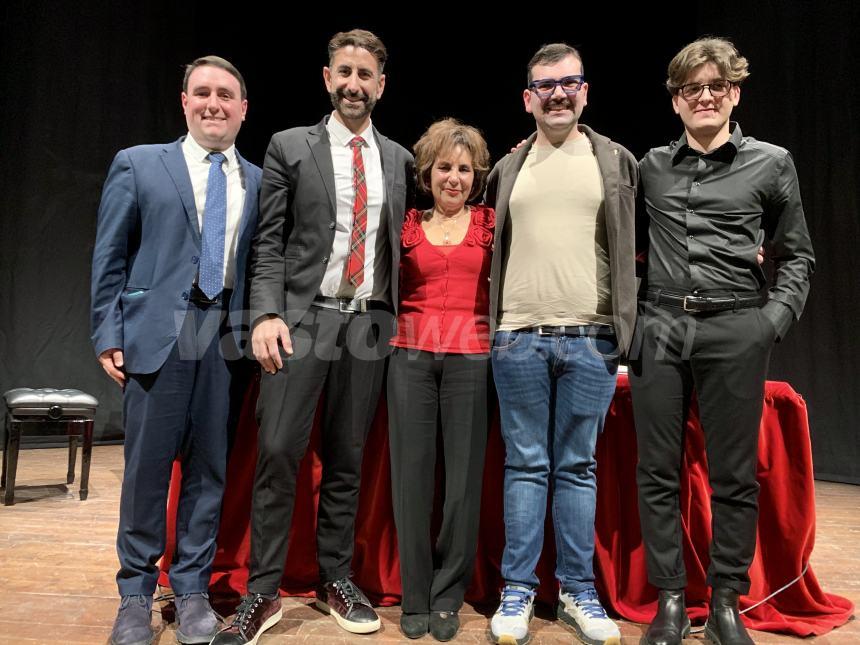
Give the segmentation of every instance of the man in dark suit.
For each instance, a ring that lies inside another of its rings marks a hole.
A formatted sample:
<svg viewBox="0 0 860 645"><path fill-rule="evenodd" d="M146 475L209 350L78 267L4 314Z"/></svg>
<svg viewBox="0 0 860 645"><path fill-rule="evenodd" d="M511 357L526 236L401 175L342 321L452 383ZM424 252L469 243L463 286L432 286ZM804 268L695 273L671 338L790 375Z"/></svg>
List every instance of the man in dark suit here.
<svg viewBox="0 0 860 645"><path fill-rule="evenodd" d="M165 550L165 508L173 460L180 455L183 475L177 519L176 554L170 570L171 588L175 591L179 642L207 643L220 627L207 596L227 461L227 429L236 398L231 395L241 355L230 324L240 323L245 306L246 265L257 220L261 170L240 157L233 145L247 110L246 86L240 72L229 62L215 55L197 59L186 68L181 98L189 135L169 144L139 146L120 151L113 161L102 193L93 261L92 290L92 339L102 368L124 389L125 461L117 542L120 569L116 577L122 599L110 641L116 645L151 642L150 613L158 576L156 563Z"/></svg>
<svg viewBox="0 0 860 645"><path fill-rule="evenodd" d="M379 629L380 620L366 598L349 577L364 441L377 405L397 298L401 227L413 174L413 157L402 147L382 136L371 124L370 115L386 84L383 69L387 54L383 43L371 32L356 30L336 34L329 43L329 64L322 73L335 110L315 126L289 129L274 135L266 155L261 193L261 218L252 261L251 300L254 354L264 368L258 405L259 447L252 511L251 557L248 592L231 626L212 640L215 644L256 642L261 632L275 625L282 615L278 592L286 557L299 463L307 447L320 394L326 399L321 421L323 473L319 501L317 540L320 581L316 603L350 633L367 633Z"/></svg>

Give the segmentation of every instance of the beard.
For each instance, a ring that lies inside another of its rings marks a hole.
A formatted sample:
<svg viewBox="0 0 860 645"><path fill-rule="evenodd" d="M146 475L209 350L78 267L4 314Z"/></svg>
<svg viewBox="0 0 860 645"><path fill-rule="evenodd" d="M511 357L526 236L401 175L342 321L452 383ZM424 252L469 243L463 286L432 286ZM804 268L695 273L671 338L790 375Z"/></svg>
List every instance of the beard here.
<svg viewBox="0 0 860 645"><path fill-rule="evenodd" d="M334 108L344 119L353 120L360 120L365 118L370 115L374 108L377 100L362 92L353 94L348 92L343 88L338 88L330 92L330 99ZM347 98L354 100L358 99L360 103L350 103Z"/></svg>

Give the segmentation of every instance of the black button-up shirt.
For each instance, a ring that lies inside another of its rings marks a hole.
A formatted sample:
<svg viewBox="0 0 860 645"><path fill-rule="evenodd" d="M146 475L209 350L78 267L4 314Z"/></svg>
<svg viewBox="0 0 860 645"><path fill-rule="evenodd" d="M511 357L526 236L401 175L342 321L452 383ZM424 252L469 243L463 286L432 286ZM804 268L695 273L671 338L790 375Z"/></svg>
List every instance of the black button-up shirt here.
<svg viewBox="0 0 860 645"><path fill-rule="evenodd" d="M734 122L730 140L710 153L701 153L688 146L686 134L668 146L653 149L640 161L640 173L648 222L647 286L680 293L757 292L765 286L766 278L756 259L757 251L766 239L772 241L776 283L769 289L767 312L781 338L794 318L800 317L809 289L809 280L814 267L814 255L804 216L796 172L791 155L783 148L742 136L740 127Z"/></svg>

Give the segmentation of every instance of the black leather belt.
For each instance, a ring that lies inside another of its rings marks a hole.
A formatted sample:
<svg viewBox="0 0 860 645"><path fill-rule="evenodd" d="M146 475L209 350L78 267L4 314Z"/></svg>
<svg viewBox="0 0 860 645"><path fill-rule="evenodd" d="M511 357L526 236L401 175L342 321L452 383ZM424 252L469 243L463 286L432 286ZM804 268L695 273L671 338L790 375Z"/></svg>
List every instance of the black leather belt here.
<svg viewBox="0 0 860 645"><path fill-rule="evenodd" d="M376 303L367 299L356 299L316 296L313 301L314 305L325 308L337 310L343 313L363 313L370 309L379 308L374 306Z"/></svg>
<svg viewBox="0 0 860 645"><path fill-rule="evenodd" d="M548 326L545 325L528 328L522 331L536 333L540 336L603 336L614 335L614 331L611 327L604 325L576 325Z"/></svg>
<svg viewBox="0 0 860 645"><path fill-rule="evenodd" d="M208 297L195 283L190 291L188 299L196 305L209 306L223 302L228 301L232 293L232 289L223 289L214 299Z"/></svg>
<svg viewBox="0 0 860 645"><path fill-rule="evenodd" d="M682 294L669 292L657 289L648 289L646 293L646 299L658 306L667 306L679 308L688 313L695 313L714 312L755 307L759 307L762 303L762 298L758 293L752 292L731 293L717 296L702 296L695 294Z"/></svg>

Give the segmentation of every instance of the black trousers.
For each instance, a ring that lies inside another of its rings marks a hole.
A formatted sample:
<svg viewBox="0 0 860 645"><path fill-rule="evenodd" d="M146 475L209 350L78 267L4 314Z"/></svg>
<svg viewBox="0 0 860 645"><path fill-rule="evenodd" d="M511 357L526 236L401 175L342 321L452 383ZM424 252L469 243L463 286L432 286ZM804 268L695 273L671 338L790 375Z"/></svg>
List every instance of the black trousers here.
<svg viewBox="0 0 860 645"><path fill-rule="evenodd" d="M481 490L487 434L488 355L436 354L418 350L395 348L390 360L388 379L389 432L394 515L398 536L402 590L402 610L406 613L425 613L431 611L456 611L460 609L465 591L472 577L480 515ZM444 462L444 499L441 522L436 543L432 545L431 526L434 504L438 430L440 426Z"/></svg>
<svg viewBox="0 0 860 645"><path fill-rule="evenodd" d="M378 403L394 320L390 312L383 309L353 314L313 306L291 332L294 354L285 361L284 368L272 376L263 372L257 408L258 434L258 455L252 504L251 553L248 592L270 595L277 593L282 576L288 548L288 538L295 501L296 481L300 462L307 449L319 399L323 395L321 458L323 469L318 508L317 544L320 578L322 582L334 581L350 574L364 443Z"/></svg>
<svg viewBox="0 0 860 645"><path fill-rule="evenodd" d="M758 485L756 477L758 439L767 366L776 330L757 308L701 314L688 314L679 309L640 302L630 379L639 455L637 474L640 518L650 583L659 588L684 588L687 583L683 557L679 491L685 427L691 396L695 388L704 436L711 490L712 532L708 585L731 588L744 595L749 589L748 569L755 551Z"/></svg>

